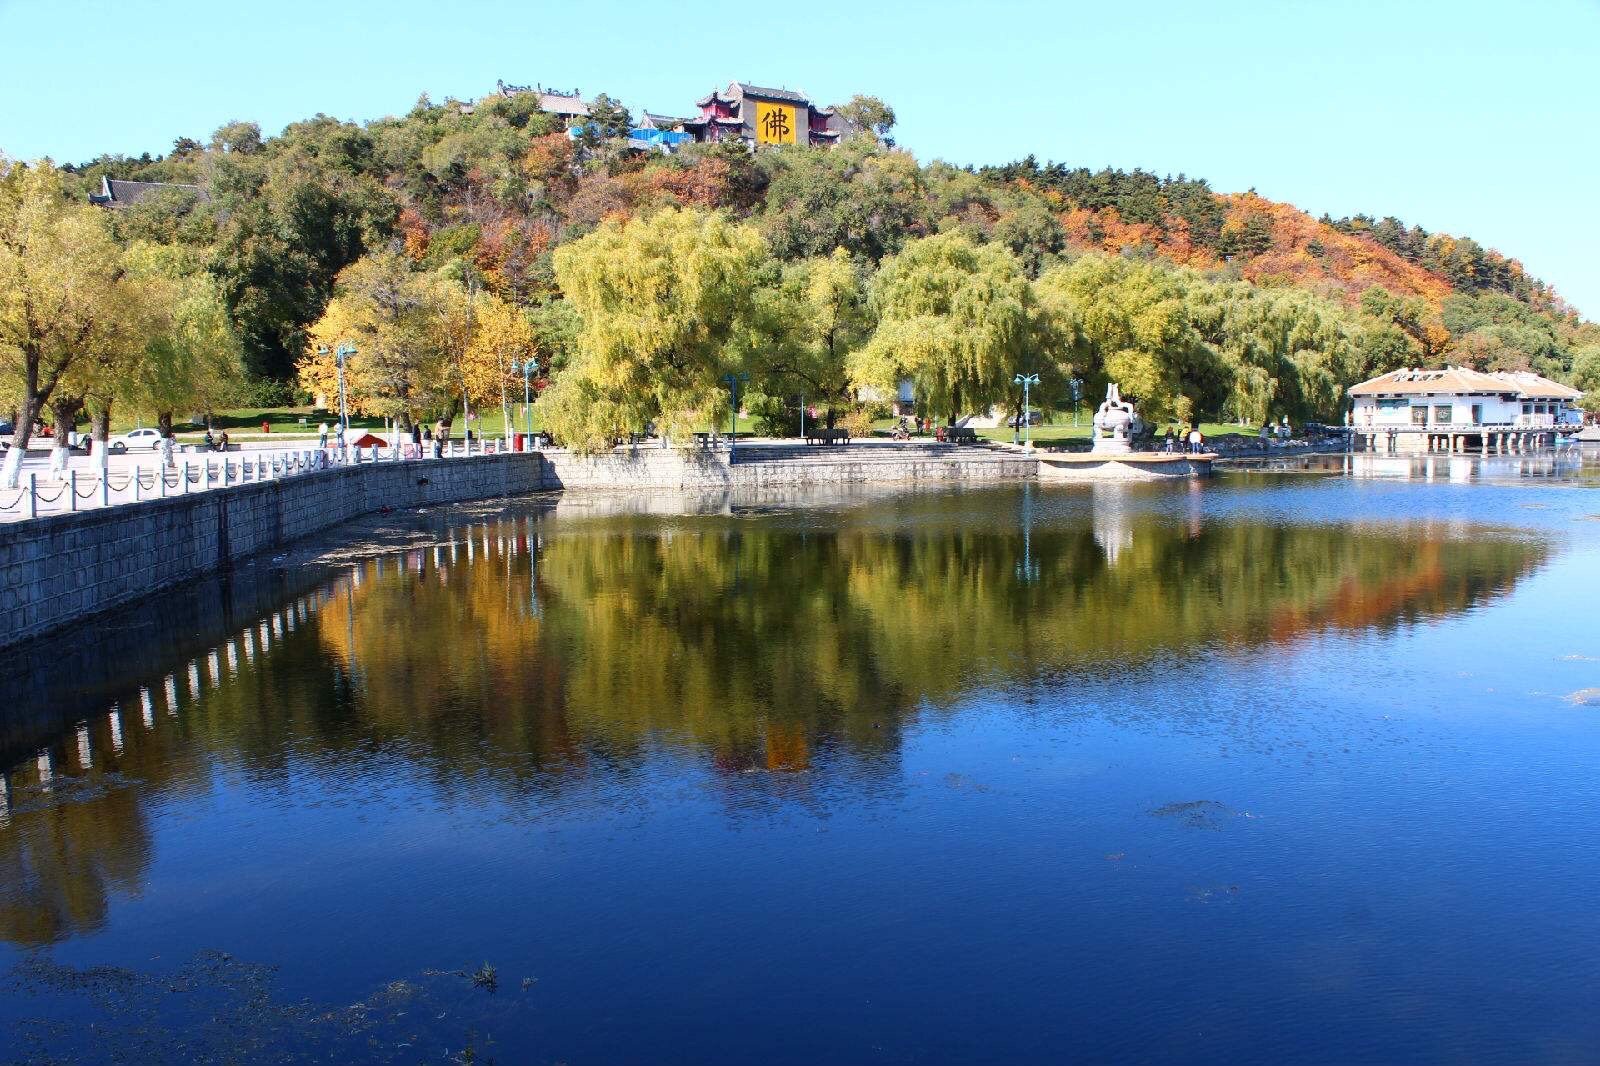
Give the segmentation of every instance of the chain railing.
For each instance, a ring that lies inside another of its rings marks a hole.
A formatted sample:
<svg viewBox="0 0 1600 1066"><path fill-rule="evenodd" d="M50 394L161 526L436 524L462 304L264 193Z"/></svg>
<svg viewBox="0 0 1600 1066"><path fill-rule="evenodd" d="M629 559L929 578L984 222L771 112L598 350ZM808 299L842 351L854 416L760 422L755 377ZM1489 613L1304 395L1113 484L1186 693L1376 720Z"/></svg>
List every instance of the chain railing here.
<svg viewBox="0 0 1600 1066"><path fill-rule="evenodd" d="M360 448L338 446L261 454L202 453L152 457L151 461L135 460L130 467L25 471L17 489L0 489L0 521L26 519L80 511L300 476L337 467L436 458L470 458L513 451L508 441L493 438L467 441L429 442Z"/></svg>

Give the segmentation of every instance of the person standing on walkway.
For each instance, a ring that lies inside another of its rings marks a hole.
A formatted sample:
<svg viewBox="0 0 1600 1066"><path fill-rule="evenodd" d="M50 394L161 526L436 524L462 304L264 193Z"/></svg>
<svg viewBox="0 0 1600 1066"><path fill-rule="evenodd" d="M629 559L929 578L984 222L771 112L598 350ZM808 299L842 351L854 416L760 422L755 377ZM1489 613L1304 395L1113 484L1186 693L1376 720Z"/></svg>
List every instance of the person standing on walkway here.
<svg viewBox="0 0 1600 1066"><path fill-rule="evenodd" d="M328 445L328 441L330 430L329 426L325 421L320 425L319 432L319 449L326 449Z"/></svg>
<svg viewBox="0 0 1600 1066"><path fill-rule="evenodd" d="M422 444L423 432L420 423L414 422L411 428L412 457L417 458L421 458L423 454Z"/></svg>
<svg viewBox="0 0 1600 1066"><path fill-rule="evenodd" d="M1199 454L1203 451L1204 437L1197 425L1192 427L1188 436L1190 447L1190 451L1194 454Z"/></svg>

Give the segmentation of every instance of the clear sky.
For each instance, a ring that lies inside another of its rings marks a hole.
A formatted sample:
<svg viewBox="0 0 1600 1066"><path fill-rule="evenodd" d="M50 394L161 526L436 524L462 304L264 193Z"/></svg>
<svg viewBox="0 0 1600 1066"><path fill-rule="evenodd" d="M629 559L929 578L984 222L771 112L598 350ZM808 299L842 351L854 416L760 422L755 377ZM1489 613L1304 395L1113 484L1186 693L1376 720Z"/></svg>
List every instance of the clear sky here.
<svg viewBox="0 0 1600 1066"><path fill-rule="evenodd" d="M0 150L14 157L82 161L103 152L163 153L180 134L203 139L226 120L254 119L269 133L317 112L360 121L405 111L418 96L474 98L493 89L496 79L609 92L634 109L688 114L692 100L733 79L803 89L823 103L865 92L886 98L900 116L899 140L921 157L980 164L1023 157L1204 176L1221 192L1250 188L1316 213L1393 215L1431 230L1468 235L1517 258L1588 314L1600 318L1600 219L1593 202L1600 181L1600 0L1320 0L956 3L951 0L670 4L635 0L489 2L167 0L0 0Z"/></svg>

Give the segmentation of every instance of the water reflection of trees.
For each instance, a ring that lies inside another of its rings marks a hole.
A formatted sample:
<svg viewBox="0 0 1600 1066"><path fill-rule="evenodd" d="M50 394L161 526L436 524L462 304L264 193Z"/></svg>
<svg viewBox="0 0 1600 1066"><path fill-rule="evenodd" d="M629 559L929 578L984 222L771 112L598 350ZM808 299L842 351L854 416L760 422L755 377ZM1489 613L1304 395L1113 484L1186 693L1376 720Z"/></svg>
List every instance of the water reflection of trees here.
<svg viewBox="0 0 1600 1066"><path fill-rule="evenodd" d="M976 520L933 499L831 517L615 517L586 522L525 516L462 527L444 544L369 560L126 690L42 752L8 768L0 796L0 938L32 945L98 925L110 891L135 891L150 852L147 796L205 790L218 757L242 767L254 789L291 791L294 771L322 767L426 777L437 791L533 796L639 768L654 751L673 750L717 773L820 768L823 777L773 775L769 787L803 790L849 776L892 779L903 726L917 712L950 710L976 688L1116 670L1126 664L1201 653L1244 654L1318 630L1386 627L1459 611L1508 588L1545 556L1538 541L1434 527L1291 526L1259 522L1188 522L1105 509L1033 523L1024 541L1011 514Z"/></svg>

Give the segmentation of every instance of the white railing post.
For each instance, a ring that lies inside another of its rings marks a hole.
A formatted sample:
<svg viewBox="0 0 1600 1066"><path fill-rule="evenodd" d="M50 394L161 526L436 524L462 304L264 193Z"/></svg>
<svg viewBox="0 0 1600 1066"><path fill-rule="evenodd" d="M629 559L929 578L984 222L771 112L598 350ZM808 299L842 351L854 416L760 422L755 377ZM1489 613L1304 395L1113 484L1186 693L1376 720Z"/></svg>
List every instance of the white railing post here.
<svg viewBox="0 0 1600 1066"><path fill-rule="evenodd" d="M181 473L182 480L181 485L181 493L186 494L189 492L189 481L190 461L186 458L184 461Z"/></svg>
<svg viewBox="0 0 1600 1066"><path fill-rule="evenodd" d="M139 463L133 463L133 496L134 502L140 502L142 490L140 467Z"/></svg>
<svg viewBox="0 0 1600 1066"><path fill-rule="evenodd" d="M38 514L37 485L37 472L28 472L29 518L37 518Z"/></svg>
<svg viewBox="0 0 1600 1066"><path fill-rule="evenodd" d="M109 472L109 466L101 469L100 475L101 499L101 507L110 507Z"/></svg>
<svg viewBox="0 0 1600 1066"><path fill-rule="evenodd" d="M77 494L76 490L77 478L76 468L68 470L67 490L69 494L69 506L71 511L77 511Z"/></svg>

